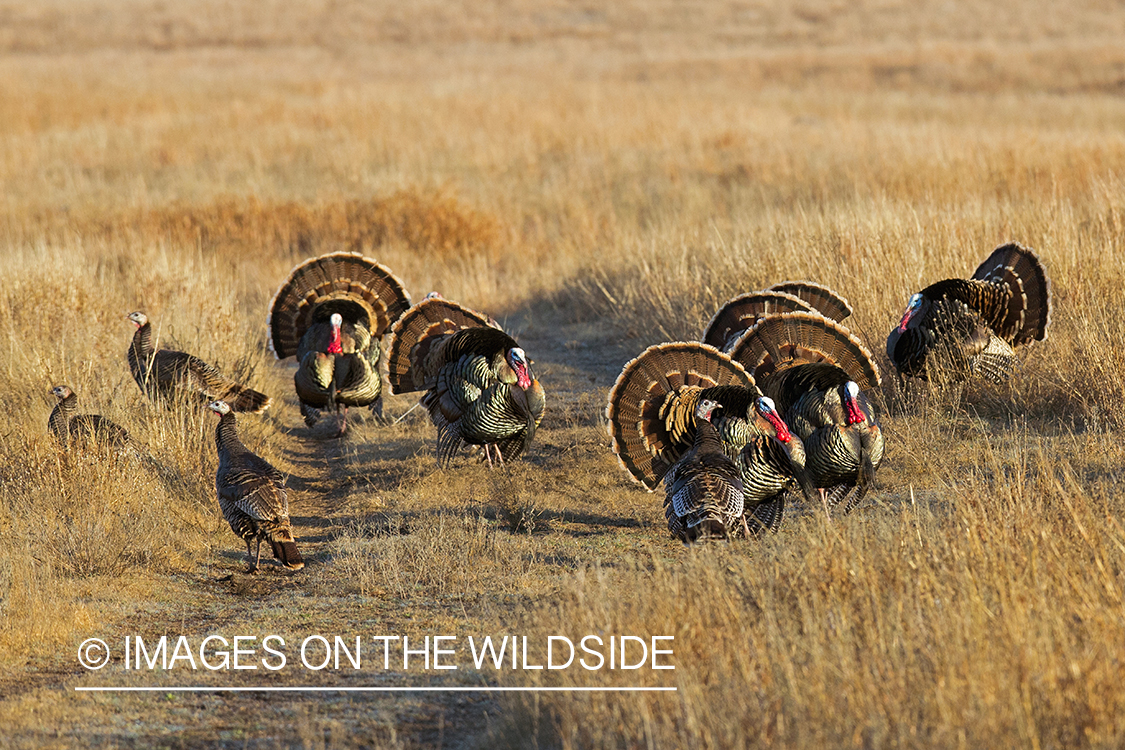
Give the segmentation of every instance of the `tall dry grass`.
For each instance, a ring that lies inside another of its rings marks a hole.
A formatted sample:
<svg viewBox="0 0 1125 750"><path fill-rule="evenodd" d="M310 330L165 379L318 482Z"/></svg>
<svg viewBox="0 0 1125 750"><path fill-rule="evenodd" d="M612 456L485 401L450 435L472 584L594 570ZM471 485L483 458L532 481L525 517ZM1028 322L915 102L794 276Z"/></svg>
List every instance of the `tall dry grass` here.
<svg viewBox="0 0 1125 750"><path fill-rule="evenodd" d="M797 746L924 747L1020 745L1042 747L1114 747L1122 741L1119 645L1125 621L1125 537L1118 486L1122 449L1085 434L1047 438L1026 429L995 430L982 423L962 425L960 430L913 424L910 433L896 435L895 488L879 504L831 526L815 515L804 517L750 551L722 546L693 550L672 560L656 550L621 564L587 567L550 603L534 607L518 621L538 624L534 635L609 633L675 635L676 672L567 672L563 679L585 685L676 685L677 695L586 695L517 704L519 720L495 735L509 747L522 747L533 724L543 746L596 747L631 745L713 747ZM1097 452L1097 469L1087 462Z"/></svg>
<svg viewBox="0 0 1125 750"><path fill-rule="evenodd" d="M551 697L503 703L481 745L573 747L646 746L1120 746L1125 540L1121 491L1125 253L1125 106L1120 97L1122 11L1092 3L1063 13L1049 3L920 3L909 11L813 1L781 9L757 3L571 5L567 3L305 5L270 14L230 0L176 6L89 1L0 7L0 212L0 664L15 687L50 667L69 675L75 643L93 632L276 624L291 631L378 623L415 631L430 622L474 632L675 634L675 673L565 673L580 685L671 682L676 695ZM833 525L797 507L781 533L751 545L684 551L664 538L658 501L629 485L609 455L599 420L612 371L651 342L696 337L718 304L736 293L801 276L838 288L857 309L850 322L883 364L888 457L869 505ZM486 310L526 335L552 403L529 459L500 479L470 464L438 472L424 420L384 429L360 424L341 448L305 434L290 400L291 375L265 352L265 304L295 262L338 248L369 253L394 269L417 299L432 289ZM246 378L278 400L265 419L240 419L244 441L293 477L295 508L318 507L325 518L301 517L310 565L300 578L214 587L242 555L213 501L213 419L189 404L169 413L146 404L124 365L131 309L148 311L163 339ZM1035 248L1051 273L1055 306L1049 340L1027 350L1012 382L903 396L881 348L909 293L936 279L969 274L995 245L1014 240ZM74 743L96 724L106 745L150 741L187 710L140 701L73 706L20 687L0 704L0 728L30 747L44 721ZM83 406L124 424L155 462L61 452L46 431L51 385L71 384ZM284 743L287 734L351 746L372 706L326 702L313 718L288 704L262 705L272 721L240 738ZM225 703L215 700L195 743L224 740ZM111 713L153 728L138 739L105 718ZM413 720L391 712L388 743Z"/></svg>

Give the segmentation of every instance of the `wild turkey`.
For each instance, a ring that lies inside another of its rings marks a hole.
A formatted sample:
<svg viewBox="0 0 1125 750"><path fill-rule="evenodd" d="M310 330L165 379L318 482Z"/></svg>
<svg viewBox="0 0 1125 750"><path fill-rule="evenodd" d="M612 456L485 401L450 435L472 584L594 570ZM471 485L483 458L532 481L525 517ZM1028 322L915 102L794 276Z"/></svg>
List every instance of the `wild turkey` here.
<svg viewBox="0 0 1125 750"><path fill-rule="evenodd" d="M130 436L124 428L109 419L96 414L77 414L78 397L70 387L65 385L57 385L50 391L58 400L48 419L48 429L60 443L67 447L78 443L124 450L132 447Z"/></svg>
<svg viewBox="0 0 1125 750"><path fill-rule="evenodd" d="M795 483L810 501L817 494L805 470L805 451L800 439L792 435L769 398L763 397L752 378L743 367L713 347L696 342L676 342L652 346L626 365L610 392L606 410L612 448L619 461L635 480L652 491L695 442L695 410L701 398L716 401L722 408L719 418L711 421L721 438L725 454L737 463L743 484L745 512L754 531L765 529L776 530L783 516L785 492Z"/></svg>
<svg viewBox="0 0 1125 750"><path fill-rule="evenodd" d="M194 356L183 352L164 349L154 349L151 323L143 312L136 311L127 316L138 327L126 354L130 369L140 389L151 399L166 398L180 394L193 396L205 401L220 399L228 402L234 411L247 412L262 412L272 403L268 396L241 384L223 375L217 368Z"/></svg>
<svg viewBox="0 0 1125 750"><path fill-rule="evenodd" d="M481 445L491 466L493 449L500 464L521 455L530 444L545 413L545 394L538 380L534 379L526 353L510 335L490 325L487 316L436 296L408 310L392 327L388 355L388 371L392 392L398 394L426 390L421 400L438 431L437 456L440 465L447 465L462 444Z"/></svg>
<svg viewBox="0 0 1125 750"><path fill-rule="evenodd" d="M1016 363L1014 347L1045 339L1050 321L1050 281L1041 262L1032 251L1012 242L999 247L981 264L970 279L949 279L932 284L911 297L899 325L892 330L887 340L887 354L901 375L928 379L935 375L934 367L941 368L945 377L957 382L972 374L999 384L1008 378Z"/></svg>
<svg viewBox="0 0 1125 750"><path fill-rule="evenodd" d="M733 343L728 354L752 372L764 393L775 400L785 422L802 438L806 453L806 466L814 484L820 489L826 509L842 505L845 513L859 503L872 485L884 452L884 438L871 401L861 392L879 386L880 375L871 355L864 345L841 325L817 313L790 313L765 317Z"/></svg>
<svg viewBox="0 0 1125 750"><path fill-rule="evenodd" d="M216 481L218 501L223 514L233 531L246 542L250 573L255 572L259 565L262 540L268 541L275 557L289 570L299 570L305 566L292 533L288 511L287 493L282 475L265 460L248 450L238 437L236 418L229 405L219 399L208 405L220 418L216 430L216 442L219 460Z"/></svg>
<svg viewBox="0 0 1125 750"><path fill-rule="evenodd" d="M829 287L805 280L782 282L769 287L769 291L788 293L797 297L809 305L812 309L837 322L841 321L850 316L853 310L849 302L843 297Z"/></svg>
<svg viewBox="0 0 1125 750"><path fill-rule="evenodd" d="M792 294L776 291L761 291L741 295L730 300L720 307L706 327L701 339L703 343L722 350L745 330L751 327L760 319L768 314L798 311L812 311L814 307Z"/></svg>
<svg viewBox="0 0 1125 750"><path fill-rule="evenodd" d="M381 338L390 326L410 305L410 299L402 284L387 268L368 258L352 253L332 253L305 261L297 266L278 290L270 304L268 341L271 350L279 360L294 355L299 364L293 380L306 426L313 427L323 409L343 410L337 434L345 434L347 406L368 406L382 419L382 379L379 369Z"/></svg>
<svg viewBox="0 0 1125 750"><path fill-rule="evenodd" d="M711 421L712 412L722 407L715 400L699 399L695 413L695 435L692 447L669 471L665 478L666 496L664 506L665 514L671 535L689 545L701 539L717 538L728 539L735 524L742 522L744 507L743 487L740 470L733 460L727 456L718 433Z"/></svg>

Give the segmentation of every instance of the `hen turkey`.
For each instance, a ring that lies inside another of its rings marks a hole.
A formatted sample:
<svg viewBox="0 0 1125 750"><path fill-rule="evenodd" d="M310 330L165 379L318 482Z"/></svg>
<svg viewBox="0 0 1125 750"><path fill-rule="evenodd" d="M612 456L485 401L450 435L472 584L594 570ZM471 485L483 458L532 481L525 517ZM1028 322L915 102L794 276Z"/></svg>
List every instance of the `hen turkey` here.
<svg viewBox="0 0 1125 750"><path fill-rule="evenodd" d="M817 313L789 313L767 316L732 343L728 354L752 372L764 393L775 400L784 420L803 441L806 453L806 467L827 508L840 506L845 513L858 504L874 483L875 474L884 454L885 440L871 401L863 392L880 385L879 371L866 347L843 326Z"/></svg>
<svg viewBox="0 0 1125 750"><path fill-rule="evenodd" d="M293 537L288 511L287 493L282 475L274 467L245 447L237 433L236 417L227 403L219 400L208 405L220 417L215 433L219 464L216 476L217 495L221 511L233 530L246 544L250 572L255 572L259 565L262 540L268 541L276 558L288 569L298 570L304 567L304 562Z"/></svg>
<svg viewBox="0 0 1125 750"><path fill-rule="evenodd" d="M817 493L805 469L805 451L800 439L792 434L770 399L763 396L744 368L713 347L692 341L654 345L626 365L610 392L606 413L613 451L624 469L651 492L694 444L696 432L696 410L701 399L714 401L721 406L721 415L712 421L727 456L737 464L743 487L745 515L753 531L776 530L781 521L786 493L795 483L810 501Z"/></svg>
<svg viewBox="0 0 1125 750"><path fill-rule="evenodd" d="M545 412L545 394L538 380L534 379L526 353L510 335L490 325L488 317L440 297L430 298L407 311L392 327L388 352L388 371L392 392L398 394L426 390L421 400L438 431L437 456L440 465L447 465L462 444L481 445L491 466L494 451L499 464L521 455L532 441Z"/></svg>
<svg viewBox="0 0 1125 750"><path fill-rule="evenodd" d="M1015 347L1046 339L1050 319L1050 281L1042 264L1032 251L1012 242L998 247L978 268L970 279L949 279L932 284L911 297L899 325L892 330L887 339L887 354L901 375L930 379L937 369L951 381L960 381L969 376L978 376L999 384L1008 378L1016 362Z"/></svg>
<svg viewBox="0 0 1125 750"><path fill-rule="evenodd" d="M688 544L711 538L728 539L735 524L742 521L744 509L743 484L738 466L725 452L720 436L711 422L712 413L722 407L717 402L707 399L700 399L695 410L695 436L692 447L669 471L665 478L666 494L664 506L666 519L672 536Z"/></svg>
<svg viewBox="0 0 1125 750"><path fill-rule="evenodd" d="M50 392L59 400L48 418L48 429L60 443L68 447L76 443L89 444L122 450L132 447L130 436L124 428L103 416L95 414L77 414L78 397L70 387L65 385L57 385Z"/></svg>
<svg viewBox="0 0 1125 750"><path fill-rule="evenodd" d="M305 261L293 269L271 301L268 324L270 348L278 359L295 356L298 366L293 380L306 426L312 427L318 420L321 410L332 409L341 414L338 435L346 433L347 406L369 406L378 417L382 418L382 379L379 368L381 350L379 341L389 327L410 305L410 299L401 282L385 267L372 260L354 253L332 253Z"/></svg>
<svg viewBox="0 0 1125 750"><path fill-rule="evenodd" d="M126 354L130 369L140 389L151 399L172 397L179 394L193 396L205 401L220 399L226 401L235 412L261 412L269 406L271 401L269 397L226 376L216 367L192 355L178 351L155 348L152 339L152 326L146 315L138 311L127 315L137 328Z"/></svg>

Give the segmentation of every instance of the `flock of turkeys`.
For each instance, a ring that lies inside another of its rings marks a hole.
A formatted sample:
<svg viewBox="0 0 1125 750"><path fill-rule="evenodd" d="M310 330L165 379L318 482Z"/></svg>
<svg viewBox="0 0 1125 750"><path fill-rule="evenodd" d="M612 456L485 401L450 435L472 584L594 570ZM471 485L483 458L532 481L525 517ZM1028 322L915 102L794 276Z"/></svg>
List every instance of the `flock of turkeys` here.
<svg viewBox="0 0 1125 750"><path fill-rule="evenodd" d="M841 323L853 312L846 300L825 286L798 280L736 297L717 310L699 342L675 342L652 346L626 365L610 393L606 411L614 453L634 479L651 491L664 479L666 493L664 507L670 533L685 543L778 529L789 490L799 489L807 503L817 503L826 513L851 511L872 487L886 447L872 398L881 376L869 349ZM906 312L887 338L887 355L901 376L954 381L976 376L1001 383L1015 365L1015 347L1045 338L1050 316L1050 282L1035 253L1014 243L998 247L968 280L950 279L932 284L910 298Z"/></svg>
<svg viewBox="0 0 1125 750"><path fill-rule="evenodd" d="M664 480L666 517L671 534L685 543L778 529L788 492L799 489L806 502L847 513L870 491L884 454L884 439L870 394L881 382L871 351L841 323L853 312L846 300L825 286L798 280L736 297L718 309L699 341L654 345L626 365L610 392L606 412L613 452L634 479L652 491ZM420 400L437 430L437 460L444 466L465 446L479 446L490 465L516 459L530 444L545 412L545 394L523 349L489 317L432 293L414 306L400 281L386 267L355 253L331 253L303 262L290 273L270 303L267 343L278 359L297 358L294 384L304 422L311 428L324 412L333 414L338 436L346 432L348 407L367 407L382 421L383 360L392 394L424 392ZM1011 243L996 249L968 280L952 279L935 283L911 297L906 312L887 340L887 355L903 377L984 378L999 382L1012 372L1016 346L1045 338L1049 319L1049 279L1033 252ZM261 413L271 398L224 375L218 368L192 355L154 346L151 322L142 311L128 315L137 328L125 357L139 388L151 400L185 398L204 403L217 415L217 501L232 530L245 541L251 572L258 568L263 540L284 567L296 570L305 566L291 530L284 476L239 440L235 412ZM126 430L101 416L77 413L77 396L69 386L59 385L47 428L64 444L92 442L140 454Z"/></svg>

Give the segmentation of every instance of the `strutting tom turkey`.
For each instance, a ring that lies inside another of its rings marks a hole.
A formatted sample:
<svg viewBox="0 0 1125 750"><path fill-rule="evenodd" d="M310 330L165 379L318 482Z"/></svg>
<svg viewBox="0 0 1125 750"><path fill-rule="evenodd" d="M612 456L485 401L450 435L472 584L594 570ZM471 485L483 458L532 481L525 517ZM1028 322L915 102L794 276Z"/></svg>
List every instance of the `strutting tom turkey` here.
<svg viewBox="0 0 1125 750"><path fill-rule="evenodd" d="M463 444L483 446L487 460L502 463L523 454L532 441L545 412L545 393L533 375L529 357L513 338L491 324L487 316L440 297L431 297L407 311L393 326L388 349L388 375L393 394L426 391L421 400L438 431L437 456L440 465L447 465Z"/></svg>
<svg viewBox="0 0 1125 750"><path fill-rule="evenodd" d="M193 396L205 402L220 398L228 403L232 410L242 412L261 412L269 406L271 401L268 396L226 376L216 367L192 355L179 351L154 348L152 325L144 312L129 313L128 317L137 327L126 355L131 372L140 389L151 399L181 395Z"/></svg>
<svg viewBox="0 0 1125 750"><path fill-rule="evenodd" d="M305 566L293 536L288 511L288 499L283 477L273 466L246 448L238 436L236 418L228 404L222 401L214 401L208 407L220 417L215 433L219 462L216 479L218 501L222 512L235 534L246 542L250 573L259 568L262 541L268 542L276 559L289 570L299 570Z"/></svg>
<svg viewBox="0 0 1125 750"><path fill-rule="evenodd" d="M696 434L696 410L701 399L712 400L722 407L710 420L722 443L724 452L738 466L743 487L744 515L751 531L776 530L782 519L786 492L796 485L809 500L817 494L805 469L805 451L800 439L790 431L771 400L759 391L752 376L739 364L710 345L693 342L673 342L650 347L625 365L610 392L606 410L612 448L626 472L651 491L694 445Z"/></svg>
<svg viewBox="0 0 1125 750"><path fill-rule="evenodd" d="M381 338L394 321L410 306L410 299L401 282L385 267L373 260L354 253L332 253L305 261L294 268L276 293L270 305L268 325L268 345L278 359L295 356L298 364L294 382L304 422L310 427L317 423L321 410L330 409L341 414L337 434L345 434L348 406L369 406L378 418L382 418L382 378L380 372Z"/></svg>
<svg viewBox="0 0 1125 750"><path fill-rule="evenodd" d="M873 405L866 393L880 384L880 374L871 354L861 341L840 324L817 313L794 313L766 316L730 345L729 355L752 372L763 392L775 401L785 421L804 443L807 469L827 509L839 506L846 512L857 505L873 485L875 473L883 457L885 442Z"/></svg>
<svg viewBox="0 0 1125 750"><path fill-rule="evenodd" d="M1010 376L1016 362L1015 347L1046 339L1050 319L1050 282L1042 263L1030 249L1012 243L998 247L978 268L970 279L949 279L937 282L912 295L899 324L890 333L887 340L887 355L901 375L932 379L937 373L954 383L974 375L1000 384Z"/></svg>

